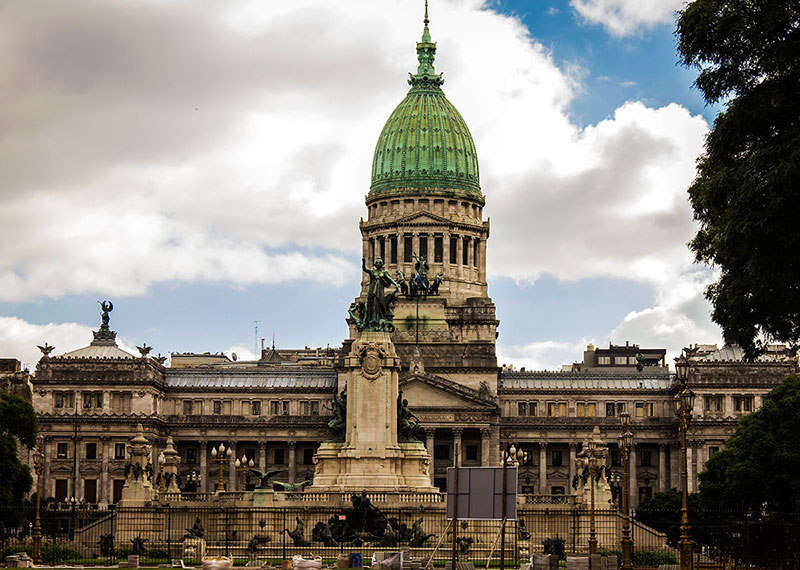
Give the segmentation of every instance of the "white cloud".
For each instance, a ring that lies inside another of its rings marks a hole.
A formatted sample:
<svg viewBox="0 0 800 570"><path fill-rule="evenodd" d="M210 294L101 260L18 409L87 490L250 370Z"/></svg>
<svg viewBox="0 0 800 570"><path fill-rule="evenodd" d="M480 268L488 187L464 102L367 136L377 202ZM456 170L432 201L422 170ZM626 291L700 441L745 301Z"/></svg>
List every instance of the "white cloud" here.
<svg viewBox="0 0 800 570"><path fill-rule="evenodd" d="M563 365L582 360L582 352L591 341L583 338L574 343L551 341L532 342L524 345L498 346L498 364L503 365L513 365L518 369L524 368L528 371L549 370L558 370Z"/></svg>
<svg viewBox="0 0 800 570"><path fill-rule="evenodd" d="M673 22L674 13L683 6L686 0L570 0L571 5L586 22L603 25L613 36L624 36L635 34L645 28L651 28L657 25Z"/></svg>
<svg viewBox="0 0 800 570"><path fill-rule="evenodd" d="M416 69L414 43L422 31L419 4L390 0L205 3L202 10L188 3L118 3L78 0L69 4L12 3L3 8L0 89L0 165L0 301L21 301L72 294L137 295L159 281L224 281L241 284L320 280L341 284L359 271L349 261L361 248L357 220L363 215L373 149L384 120L404 95L406 72ZM519 21L487 10L480 0L439 2L431 9L433 38L438 42L437 70L445 72L445 92L466 119L476 140L492 229L489 251L490 274L531 282L544 272L566 280L602 276L648 282L661 291L671 291L692 268L685 245L694 230L685 194L708 125L676 104L653 110L638 102L625 103L608 120L580 129L568 113L585 71L560 67ZM572 0L580 15L621 35L670 18L676 3ZM693 305L659 303L652 313L631 316L617 331L680 327L681 315L694 320ZM553 347L529 345L518 353L532 362L554 363Z"/></svg>
<svg viewBox="0 0 800 570"><path fill-rule="evenodd" d="M39 324L34 324L15 317L0 317L0 345L3 355L19 359L24 367L33 371L42 354L37 347L46 343L55 347L53 357L88 345L93 337L91 328L74 322ZM118 339L117 343L120 348L134 355L139 355L135 347L130 346L122 339Z"/></svg>

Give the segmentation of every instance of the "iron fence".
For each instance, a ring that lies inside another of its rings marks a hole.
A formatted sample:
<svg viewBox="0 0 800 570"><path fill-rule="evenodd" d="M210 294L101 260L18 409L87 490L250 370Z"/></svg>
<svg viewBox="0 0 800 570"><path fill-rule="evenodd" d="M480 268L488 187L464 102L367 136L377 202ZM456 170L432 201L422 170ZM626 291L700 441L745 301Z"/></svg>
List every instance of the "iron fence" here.
<svg viewBox="0 0 800 570"><path fill-rule="evenodd" d="M342 553L360 552L367 562L374 552L408 548L412 558L431 560L439 567L451 559L454 545L452 524L446 519L444 505L379 508L393 529L379 540L365 532L343 543L325 539L325 524L338 522L342 508L311 504L261 508L198 505L195 501L137 508L121 508L105 511L51 505L42 509L42 555L44 564L112 565L138 552L141 565L167 564L181 558L188 564L199 564L203 555L230 555L239 565L254 560L277 562L298 555L332 560ZM800 515L756 519L752 514L693 512L692 523L698 565L735 561L752 567L798 569L800 532ZM506 524L505 563L517 567L520 561L553 545L561 545L566 553L588 553L591 513L586 509L562 508L547 509L520 507L517 520ZM633 545L639 560L665 563L677 553L677 513L665 511L662 518L652 516L647 525L632 520ZM458 521L455 548L460 558L484 565L489 558L500 559L499 521ZM31 552L34 508L0 507L0 548L2 556L21 551ZM623 519L617 510L595 510L596 537L600 551L618 551ZM204 530L202 541L188 537L197 520Z"/></svg>

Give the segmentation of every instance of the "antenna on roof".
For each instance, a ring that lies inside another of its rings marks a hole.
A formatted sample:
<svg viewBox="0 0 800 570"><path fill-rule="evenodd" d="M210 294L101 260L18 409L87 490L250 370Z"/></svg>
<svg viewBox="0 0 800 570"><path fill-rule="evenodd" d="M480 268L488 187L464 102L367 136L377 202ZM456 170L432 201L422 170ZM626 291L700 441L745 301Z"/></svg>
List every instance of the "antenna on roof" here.
<svg viewBox="0 0 800 570"><path fill-rule="evenodd" d="M258 326L260 322L259 320L255 320L254 323L254 329L255 327L254 336L254 355L256 355L256 359L258 359L259 352L258 351Z"/></svg>

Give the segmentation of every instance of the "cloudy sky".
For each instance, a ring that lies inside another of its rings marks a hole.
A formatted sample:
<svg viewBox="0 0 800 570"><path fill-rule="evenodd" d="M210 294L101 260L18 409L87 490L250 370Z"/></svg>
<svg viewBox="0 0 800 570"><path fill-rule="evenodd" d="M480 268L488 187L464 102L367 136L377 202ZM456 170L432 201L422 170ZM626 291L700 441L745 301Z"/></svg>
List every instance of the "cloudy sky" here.
<svg viewBox="0 0 800 570"><path fill-rule="evenodd" d="M39 357L35 345L49 341L61 353L87 344L99 322L99 298L115 302L111 323L126 348L147 341L156 353L222 351L252 357L257 337L275 337L279 347L339 345L346 335L345 310L358 292L360 237L357 227L369 186L372 152L383 123L407 91L407 73L416 69L414 45L421 33L422 0L156 1L75 0L67 2L25 1L0 5L0 357L16 357L32 368ZM691 85L695 74L676 65L674 15L682 0L431 0L431 33L438 46L436 69L444 73L446 94L464 116L475 138L492 231L489 247L490 291L500 318L499 361L541 370L579 359L586 344L631 343L676 351L690 343L721 340L701 293L713 273L693 263L685 245L695 231L686 193L705 134L718 109L706 106Z"/></svg>

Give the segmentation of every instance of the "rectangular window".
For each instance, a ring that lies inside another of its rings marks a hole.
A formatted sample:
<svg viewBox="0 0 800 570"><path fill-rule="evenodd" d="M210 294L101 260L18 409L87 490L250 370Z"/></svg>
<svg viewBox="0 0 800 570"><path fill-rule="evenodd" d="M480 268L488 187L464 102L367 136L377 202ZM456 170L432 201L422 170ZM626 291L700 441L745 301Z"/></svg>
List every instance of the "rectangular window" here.
<svg viewBox="0 0 800 570"><path fill-rule="evenodd" d="M619 415L626 411L626 403L624 402L618 402L617 405L617 415Z"/></svg>
<svg viewBox="0 0 800 570"><path fill-rule="evenodd" d="M519 402L518 405L518 416L526 416L528 407L527 402Z"/></svg>
<svg viewBox="0 0 800 570"><path fill-rule="evenodd" d="M220 400L214 400L213 403L213 414L216 415L221 415L222 413L222 401Z"/></svg>
<svg viewBox="0 0 800 570"><path fill-rule="evenodd" d="M88 460L92 460L97 459L97 443L85 443L85 458Z"/></svg>
<svg viewBox="0 0 800 570"><path fill-rule="evenodd" d="M91 503L97 503L97 479L85 479L84 482L84 498L86 502Z"/></svg>
<svg viewBox="0 0 800 570"><path fill-rule="evenodd" d="M719 446L710 446L708 449L708 457L710 460L713 456L713 455L719 452Z"/></svg>
<svg viewBox="0 0 800 570"><path fill-rule="evenodd" d="M443 263L443 236L434 236L434 263Z"/></svg>
<svg viewBox="0 0 800 570"><path fill-rule="evenodd" d="M285 450L281 448L279 449L274 449L274 464L278 465L282 465L286 464L285 455Z"/></svg>
<svg viewBox="0 0 800 570"><path fill-rule="evenodd" d="M429 260L428 244L428 240L427 236L419 236L419 248L420 250L419 255L424 257Z"/></svg>
<svg viewBox="0 0 800 570"><path fill-rule="evenodd" d="M125 459L126 455L126 443L115 443L115 450L114 459Z"/></svg>
<svg viewBox="0 0 800 570"><path fill-rule="evenodd" d="M576 405L576 415L579 417L596 417L596 402L578 402Z"/></svg>
<svg viewBox="0 0 800 570"><path fill-rule="evenodd" d="M289 401L283 401L282 404L282 415L289 415Z"/></svg>
<svg viewBox="0 0 800 570"><path fill-rule="evenodd" d="M551 455L551 466L560 467L563 463L563 458L561 450L552 450Z"/></svg>
<svg viewBox="0 0 800 570"><path fill-rule="evenodd" d="M397 249L397 236L391 236L389 240L390 258L390 263L395 264L398 262Z"/></svg>
<svg viewBox="0 0 800 570"><path fill-rule="evenodd" d="M704 410L711 412L721 412L723 408L723 395L711 395L704 397Z"/></svg>
<svg viewBox="0 0 800 570"><path fill-rule="evenodd" d="M613 467L617 467L621 466L621 455L619 450L610 450L610 465Z"/></svg>
<svg viewBox="0 0 800 570"><path fill-rule="evenodd" d="M319 415L319 401L311 401L310 406L311 416L315 416Z"/></svg>
<svg viewBox="0 0 800 570"><path fill-rule="evenodd" d="M474 241L473 239L473 266L477 267L478 265L479 249L479 240L475 239Z"/></svg>
<svg viewBox="0 0 800 570"><path fill-rule="evenodd" d="M65 502L67 497L68 491L68 479L56 479L55 484L55 500L58 502Z"/></svg>
<svg viewBox="0 0 800 570"><path fill-rule="evenodd" d="M562 417L566 416L566 403L562 402L550 402L547 404L548 416L553 417Z"/></svg>
<svg viewBox="0 0 800 570"><path fill-rule="evenodd" d="M186 415L192 415L193 411L193 402L190 400L184 400L183 403L183 414Z"/></svg>
<svg viewBox="0 0 800 570"><path fill-rule="evenodd" d="M606 403L606 416L609 417L614 417L616 414L616 404L612 402L613 403Z"/></svg>
<svg viewBox="0 0 800 570"><path fill-rule="evenodd" d="M733 400L734 404L734 411L741 412L748 412L753 410L754 397L751 395L747 395L745 396L734 396Z"/></svg>
<svg viewBox="0 0 800 570"><path fill-rule="evenodd" d="M93 406L93 401L92 394L90 393L83 393L83 408L86 409L91 409Z"/></svg>
<svg viewBox="0 0 800 570"><path fill-rule="evenodd" d="M611 364L611 360L610 356L599 356L598 355L597 360L598 365L609 365Z"/></svg>
<svg viewBox="0 0 800 570"><path fill-rule="evenodd" d="M466 453L464 458L468 461L479 461L478 451L479 447L477 444L467 444L465 450Z"/></svg>
<svg viewBox="0 0 800 570"><path fill-rule="evenodd" d="M280 402L278 401L271 401L270 404L270 414L273 415L280 415Z"/></svg>
<svg viewBox="0 0 800 570"><path fill-rule="evenodd" d="M654 414L654 403L644 403L638 402L636 405L635 413L636 417L652 417Z"/></svg>
<svg viewBox="0 0 800 570"><path fill-rule="evenodd" d="M379 254L381 259L384 260L386 259L385 240L385 239L381 237L378 241L379 247Z"/></svg>
<svg viewBox="0 0 800 570"><path fill-rule="evenodd" d="M198 464L198 449L195 447L186 448L186 464Z"/></svg>
<svg viewBox="0 0 800 570"><path fill-rule="evenodd" d="M54 405L57 408L73 408L73 393L69 392L55 392L54 395L55 398Z"/></svg>
<svg viewBox="0 0 800 570"><path fill-rule="evenodd" d="M57 452L56 454L57 458L67 458L68 456L68 444L63 442L59 442L58 444L57 442Z"/></svg>
<svg viewBox="0 0 800 570"><path fill-rule="evenodd" d="M305 416L310 415L309 409L309 402L307 401L301 401L300 404L300 413Z"/></svg>
<svg viewBox="0 0 800 570"><path fill-rule="evenodd" d="M462 265L467 266L469 263L469 248L470 250L469 244L470 238L464 236L462 246Z"/></svg>
<svg viewBox="0 0 800 570"><path fill-rule="evenodd" d="M643 467L652 467L652 455L651 451L647 450L643 450L639 452L640 458L640 465Z"/></svg>
<svg viewBox="0 0 800 570"><path fill-rule="evenodd" d="M257 400L251 403L251 414L254 415L261 415L261 401Z"/></svg>
<svg viewBox="0 0 800 570"><path fill-rule="evenodd" d="M625 365L628 363L627 358L626 356L618 356L614 357L614 364L617 365Z"/></svg>
<svg viewBox="0 0 800 570"><path fill-rule="evenodd" d="M406 235L404 238L404 262L408 263L412 262L413 258L412 256L413 252L413 240L412 236Z"/></svg>
<svg viewBox="0 0 800 570"><path fill-rule="evenodd" d="M450 240L449 263L452 264L457 264L457 249L458 239L455 237L451 237Z"/></svg>
<svg viewBox="0 0 800 570"><path fill-rule="evenodd" d="M447 444L434 444L434 460L450 460L450 446Z"/></svg>
<svg viewBox="0 0 800 570"><path fill-rule="evenodd" d="M529 402L528 413L529 411L529 416L534 417L537 415L537 403L535 402Z"/></svg>
<svg viewBox="0 0 800 570"><path fill-rule="evenodd" d="M303 450L303 465L313 465L313 458L315 450L312 448L307 448Z"/></svg>

